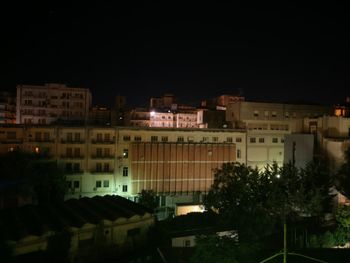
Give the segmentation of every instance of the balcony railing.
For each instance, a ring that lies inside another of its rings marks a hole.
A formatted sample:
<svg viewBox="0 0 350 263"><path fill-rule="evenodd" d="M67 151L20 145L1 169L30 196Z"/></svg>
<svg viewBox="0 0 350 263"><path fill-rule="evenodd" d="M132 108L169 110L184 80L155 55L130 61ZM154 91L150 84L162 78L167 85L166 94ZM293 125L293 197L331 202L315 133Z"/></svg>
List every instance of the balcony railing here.
<svg viewBox="0 0 350 263"><path fill-rule="evenodd" d="M84 159L84 156L80 155L61 155L60 158L63 159Z"/></svg>
<svg viewBox="0 0 350 263"><path fill-rule="evenodd" d="M114 170L110 169L111 170L98 170L94 169L89 172L95 174L97 173L106 174L110 174L114 173Z"/></svg>
<svg viewBox="0 0 350 263"><path fill-rule="evenodd" d="M61 139L61 143L64 144L84 144L85 142L85 140L73 140Z"/></svg>
<svg viewBox="0 0 350 263"><path fill-rule="evenodd" d="M3 139L5 140L1 140L0 143L5 144L18 144L23 143L23 140L21 139Z"/></svg>
<svg viewBox="0 0 350 263"><path fill-rule="evenodd" d="M91 158L94 159L114 159L114 156L112 155L92 155Z"/></svg>
<svg viewBox="0 0 350 263"><path fill-rule="evenodd" d="M85 171L81 170L65 170L65 174L69 174L67 175L74 174L81 174Z"/></svg>
<svg viewBox="0 0 350 263"><path fill-rule="evenodd" d="M31 138L27 141L31 142L35 142L48 143L52 143L56 140L52 139L36 139Z"/></svg>
<svg viewBox="0 0 350 263"><path fill-rule="evenodd" d="M104 140L92 139L91 142L93 144L114 144L115 142L115 140L113 139L108 140Z"/></svg>

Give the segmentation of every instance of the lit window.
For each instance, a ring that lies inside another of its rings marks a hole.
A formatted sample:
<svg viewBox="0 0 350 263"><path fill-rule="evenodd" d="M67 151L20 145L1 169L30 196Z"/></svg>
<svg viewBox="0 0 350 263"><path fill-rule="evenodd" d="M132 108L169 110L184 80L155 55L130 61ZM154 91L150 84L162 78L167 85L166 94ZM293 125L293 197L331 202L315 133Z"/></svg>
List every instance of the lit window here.
<svg viewBox="0 0 350 263"><path fill-rule="evenodd" d="M123 158L128 158L128 149L124 149L123 152Z"/></svg>

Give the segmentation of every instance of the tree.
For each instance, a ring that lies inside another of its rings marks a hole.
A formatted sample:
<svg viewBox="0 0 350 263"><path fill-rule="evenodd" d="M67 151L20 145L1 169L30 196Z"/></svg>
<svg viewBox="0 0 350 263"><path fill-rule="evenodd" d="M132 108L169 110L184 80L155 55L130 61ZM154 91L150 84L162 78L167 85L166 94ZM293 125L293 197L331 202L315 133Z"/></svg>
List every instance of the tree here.
<svg viewBox="0 0 350 263"><path fill-rule="evenodd" d="M260 172L256 169L237 163L229 163L223 164L222 168L216 170L215 175L214 182L206 198L206 204L207 208L214 208L222 217L229 221L239 232L240 240L259 240L273 233L286 219L291 221L304 216L317 216L321 215L324 205L329 199L329 175L327 167L324 163L317 161L311 163L304 169L299 170L290 163L280 167L275 164L267 166L264 171Z"/></svg>
<svg viewBox="0 0 350 263"><path fill-rule="evenodd" d="M52 202L59 202L64 200L64 196L66 189L66 182L64 174L55 161L49 160L44 156L20 151L13 151L0 156L0 161L1 179L7 182L10 190L19 195L31 195L37 200L39 204L48 204Z"/></svg>
<svg viewBox="0 0 350 263"><path fill-rule="evenodd" d="M155 208L159 207L158 206L158 203L156 197L156 195L153 190L142 190L140 194L139 192L139 204L140 204L149 209L153 212Z"/></svg>

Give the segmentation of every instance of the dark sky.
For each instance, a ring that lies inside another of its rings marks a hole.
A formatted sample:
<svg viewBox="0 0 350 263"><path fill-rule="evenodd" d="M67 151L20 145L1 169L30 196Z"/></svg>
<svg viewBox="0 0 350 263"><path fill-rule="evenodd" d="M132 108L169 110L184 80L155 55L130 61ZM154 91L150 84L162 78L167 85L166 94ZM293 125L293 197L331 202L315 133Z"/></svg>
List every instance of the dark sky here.
<svg viewBox="0 0 350 263"><path fill-rule="evenodd" d="M88 87L92 91L94 104L110 103L117 94L125 95L132 105L145 104L150 96L159 96L165 93L173 93L186 102L195 102L205 98L242 92L248 100L289 101L304 101L320 103L343 103L350 90L350 64L348 15L345 7L329 1L324 5L310 5L290 3L276 4L267 5L264 0L260 6L248 1L234 1L230 4L221 4L216 1L195 1L162 1L161 5L150 1L108 1L113 2L131 2L127 4L103 4L100 0L98 4L87 4L78 6L59 4L48 4L41 6L19 4L2 10L3 42L6 46L1 64L1 89L14 90L15 84L42 84L48 82L65 83L70 86Z"/></svg>

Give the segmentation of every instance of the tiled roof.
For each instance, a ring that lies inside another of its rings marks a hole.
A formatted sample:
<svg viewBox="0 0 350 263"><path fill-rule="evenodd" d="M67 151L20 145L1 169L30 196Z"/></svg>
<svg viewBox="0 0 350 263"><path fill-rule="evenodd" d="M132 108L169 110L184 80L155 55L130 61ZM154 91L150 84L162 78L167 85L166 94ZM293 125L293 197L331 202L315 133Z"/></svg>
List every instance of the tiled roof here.
<svg viewBox="0 0 350 263"><path fill-rule="evenodd" d="M130 218L136 215L142 216L150 212L145 208L138 204L116 195L108 195L104 196L96 196L92 198L71 199L61 204L53 204L49 206L38 206L30 205L19 208L0 210L0 239L11 240L16 241L31 235L40 236L49 231L59 231L66 228L73 227L80 228L87 224L97 224L103 220L115 221L121 218Z"/></svg>

